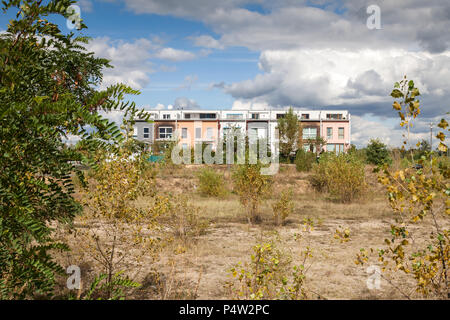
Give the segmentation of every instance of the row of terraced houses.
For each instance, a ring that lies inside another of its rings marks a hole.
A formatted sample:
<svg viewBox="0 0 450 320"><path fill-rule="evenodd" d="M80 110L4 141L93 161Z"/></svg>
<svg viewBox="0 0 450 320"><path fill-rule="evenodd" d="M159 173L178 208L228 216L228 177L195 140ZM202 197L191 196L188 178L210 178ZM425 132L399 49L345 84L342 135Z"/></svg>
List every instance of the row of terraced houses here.
<svg viewBox="0 0 450 320"><path fill-rule="evenodd" d="M275 138L275 132L279 119L285 116L287 110L159 110L149 111L151 122L137 119L134 129L134 136L139 140L151 144L160 141L165 141L176 138L183 147L192 147L198 143L212 144L213 151L215 149L219 139L223 139L229 130L234 128L244 134L252 132L260 138L266 139L271 146ZM351 139L351 118L348 111L304 110L294 110L303 130L302 135L304 140L320 137L327 141L322 150L338 153L344 152L350 147ZM308 151L316 151L312 145L304 144L303 147Z"/></svg>

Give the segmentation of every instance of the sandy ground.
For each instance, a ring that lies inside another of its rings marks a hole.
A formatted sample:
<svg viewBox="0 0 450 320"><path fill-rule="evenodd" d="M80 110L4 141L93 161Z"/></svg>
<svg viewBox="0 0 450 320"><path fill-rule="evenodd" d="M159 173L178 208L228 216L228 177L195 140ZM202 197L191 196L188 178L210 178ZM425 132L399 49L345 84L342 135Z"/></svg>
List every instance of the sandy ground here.
<svg viewBox="0 0 450 320"><path fill-rule="evenodd" d="M249 261L252 247L261 239L268 240L276 232L281 240L280 245L282 249L289 253L295 264L302 261L301 253L307 245L311 247L313 257L306 262L307 273L306 288L311 299L400 299L404 298L396 286L404 292L410 293L414 283L410 277L406 278L397 273L386 276L392 283L382 278L379 290L369 290L366 283L369 275L366 271L367 266L355 265L355 257L361 248L384 248L383 240L389 236L390 225L393 220L393 215L382 189L376 182L375 176L368 171L368 181L371 186L366 196L358 202L350 204L342 204L331 202L327 197L312 190L307 179L307 174L297 173L293 167L284 168L276 177L272 196L265 200L260 209L263 219L260 224L249 226L236 195L230 194L223 199L202 197L196 191L195 167L189 170L169 172L158 176L156 185L160 193L181 193L188 196L190 202L199 207L199 215L210 223L205 233L183 244L185 250L178 254L175 249L181 244L176 242L164 248L156 262L149 262L137 273L137 280L144 284L143 288L135 292L130 298L155 299L154 291L149 276L149 269L154 268L163 275L165 291L163 298L176 299L190 298L205 299L229 299L223 284L230 278L229 269L237 263ZM295 213L289 217L285 226L276 226L272 221L271 204L282 189L288 187L294 187ZM343 243L333 237L336 229L348 228L350 232L350 240ZM303 222L304 218L312 218L317 224L312 232L303 232ZM227 188L231 188L230 174L225 167L221 167ZM425 239L424 228L414 230L416 239ZM296 233L303 233L303 240L297 241L293 238ZM372 264L378 263L375 259Z"/></svg>

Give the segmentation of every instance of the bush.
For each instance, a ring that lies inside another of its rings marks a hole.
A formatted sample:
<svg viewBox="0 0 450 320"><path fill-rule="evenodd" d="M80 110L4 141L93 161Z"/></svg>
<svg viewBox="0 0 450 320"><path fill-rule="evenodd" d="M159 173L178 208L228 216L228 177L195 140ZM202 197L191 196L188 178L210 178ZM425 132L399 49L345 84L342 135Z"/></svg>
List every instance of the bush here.
<svg viewBox="0 0 450 320"><path fill-rule="evenodd" d="M293 213L294 209L294 204L292 200L293 196L293 192L291 188L290 189L284 190L281 194L281 196L279 200L272 205L273 213L274 218L277 225L283 224L288 216Z"/></svg>
<svg viewBox="0 0 450 320"><path fill-rule="evenodd" d="M197 175L199 182L198 190L201 195L208 196L218 197L226 195L226 190L224 186L224 178L222 174L216 172L212 169L206 168L199 171Z"/></svg>
<svg viewBox="0 0 450 320"><path fill-rule="evenodd" d="M272 241L255 245L251 257L251 261L244 264L239 263L230 269L232 280L226 282L225 286L229 291L229 296L233 299L256 300L270 300L274 299L291 300L297 300L306 299L307 295L303 285L306 279L304 269L304 265L300 265L291 267L291 258L287 253L278 249L276 242Z"/></svg>
<svg viewBox="0 0 450 320"><path fill-rule="evenodd" d="M321 160L319 164L314 165L311 180L312 185L319 191L328 193L337 200L344 203L348 203L362 196L366 188L365 177L364 163L351 155L345 154L336 155L329 153L326 157L321 157Z"/></svg>
<svg viewBox="0 0 450 320"><path fill-rule="evenodd" d="M371 139L366 149L366 158L368 163L376 165L382 165L388 163L388 164L392 162L391 157L390 159L389 153L385 144L383 144L380 140L376 139Z"/></svg>
<svg viewBox="0 0 450 320"><path fill-rule="evenodd" d="M297 171L302 172L309 172L311 169L316 160L316 155L312 152L307 152L303 149L298 149L295 161Z"/></svg>

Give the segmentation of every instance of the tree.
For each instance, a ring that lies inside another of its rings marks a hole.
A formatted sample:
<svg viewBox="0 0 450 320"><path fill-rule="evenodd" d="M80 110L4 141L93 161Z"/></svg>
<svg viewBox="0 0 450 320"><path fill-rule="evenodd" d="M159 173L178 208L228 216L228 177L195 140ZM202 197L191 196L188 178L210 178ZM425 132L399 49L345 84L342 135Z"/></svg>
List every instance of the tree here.
<svg viewBox="0 0 450 320"><path fill-rule="evenodd" d="M297 149L295 148L301 147L299 132L299 124L297 115L295 115L292 108L289 108L289 111L285 115L285 117L278 119L278 124L277 129L279 130L280 148L280 153L285 159L289 159L289 156Z"/></svg>
<svg viewBox="0 0 450 320"><path fill-rule="evenodd" d="M262 197L267 195L270 192L272 184L272 180L270 176L264 175L261 174L261 163L256 164L247 164L239 165L233 173L232 177L234 184L234 189L239 196L239 199L247 214L248 223L251 224L255 222L259 222L261 219L258 210Z"/></svg>
<svg viewBox="0 0 450 320"><path fill-rule="evenodd" d="M389 236L384 241L387 247L377 250L375 259L381 264L383 273L389 270L402 273L413 278L417 284L413 287L417 293L424 297L432 296L436 298L447 299L450 287L448 276L448 271L450 260L450 233L448 221L450 214L449 188L450 168L446 165L438 166L436 158L430 159L429 155L417 162L422 165L422 169L409 168L393 171L385 164L383 172L378 179L386 188L388 199L394 215ZM406 77L400 83L396 83L391 96L405 98L408 104L409 112L418 115L419 111L419 102L413 100L419 91L412 80L408 81ZM448 148L445 142L446 135L445 131L449 132L447 120L442 119L438 125L441 131L435 136L440 140L439 149L445 152ZM361 250L357 257L356 263L367 263L369 258L367 250ZM420 241L415 237L418 228L423 228L428 236ZM405 116L400 111L401 126L405 125ZM405 297L410 298L411 293L403 290L401 292ZM406 94L401 93L397 88L403 88L407 86ZM398 103L394 103L393 108L399 110ZM425 167L425 161L430 161L431 165ZM411 117L408 122L407 132L409 130ZM407 144L407 136L403 144ZM411 107L409 103L415 104Z"/></svg>
<svg viewBox="0 0 450 320"><path fill-rule="evenodd" d="M65 271L52 259L51 250L68 250L67 245L53 241L51 226L56 222L69 223L82 208L73 198L74 187L72 180L72 172L82 176L81 172L77 171L69 160L78 159L96 168L92 152L100 147L113 153L124 138L116 124L102 117L99 111L122 110L127 114L131 114L148 119L144 113L138 111L133 103L124 102L124 95L139 93L126 86L118 84L101 91L97 89L102 80L102 70L110 66L108 60L95 57L83 48L89 39L84 37L77 37L72 33L63 35L57 25L49 21L47 17L58 15L69 19L68 7L76 1L66 0L36 1L26 0L2 1L4 13L12 9L17 9L16 19L10 21L5 33L0 34L0 164L0 269L0 299L25 298L38 294L52 294L56 274ZM75 148L66 148L65 143L70 136L80 137L89 152L83 153Z"/></svg>
<svg viewBox="0 0 450 320"><path fill-rule="evenodd" d="M366 149L366 156L367 162L379 166L377 165L382 165L386 163L390 163L391 161L388 150L387 151L387 146L378 139L371 139Z"/></svg>

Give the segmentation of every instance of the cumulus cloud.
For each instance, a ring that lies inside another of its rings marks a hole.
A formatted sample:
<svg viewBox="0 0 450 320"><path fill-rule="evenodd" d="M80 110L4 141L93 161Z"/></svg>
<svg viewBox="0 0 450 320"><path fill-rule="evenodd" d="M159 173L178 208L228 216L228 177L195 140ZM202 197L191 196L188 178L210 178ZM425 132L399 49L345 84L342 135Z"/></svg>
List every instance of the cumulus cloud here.
<svg viewBox="0 0 450 320"><path fill-rule="evenodd" d="M111 65L115 67L111 69L105 69L103 78L102 87L106 87L113 84L120 83L124 83L136 89L140 89L146 86L150 82L149 74L154 72L153 65L149 60L151 57L151 52L155 47L153 43L147 39L138 39L132 42L128 42L121 40L113 40L107 37L102 37L98 38L94 38L86 47L88 51L94 52L96 56L111 60Z"/></svg>
<svg viewBox="0 0 450 320"><path fill-rule="evenodd" d="M178 97L173 104L175 108L182 108L183 110L194 109L200 109L200 107L198 103L195 100L187 98L188 97Z"/></svg>
<svg viewBox="0 0 450 320"><path fill-rule="evenodd" d="M190 90L193 84L198 81L198 76L194 74L195 75L187 75L184 79L183 83L178 87L177 86L176 90L183 90L185 89Z"/></svg>
<svg viewBox="0 0 450 320"><path fill-rule="evenodd" d="M167 60L175 62L177 62L195 59L196 55L193 53L188 51L175 49L173 48L164 48L155 53L154 56L155 58Z"/></svg>
<svg viewBox="0 0 450 320"><path fill-rule="evenodd" d="M195 45L201 47L203 47L213 49L224 49L225 46L222 44L217 40L210 36L206 35L201 35L203 36L193 37L192 36L192 41L193 39Z"/></svg>
<svg viewBox="0 0 450 320"><path fill-rule="evenodd" d="M294 105L300 107L323 107L328 106L345 107L358 114L372 113L382 115L391 110L392 99L389 95L395 82L401 79L406 72L409 78L415 79L423 95L424 107L424 114L428 116L435 116L444 113L446 106L434 101L437 93L441 102L443 97L450 98L450 69L446 66L450 65L450 52L438 54L432 54L424 52L411 52L404 50L371 50L367 49L354 51L348 50L317 49L305 50L264 51L260 57L260 67L263 72L252 79L223 86L225 91L237 99L258 102L266 102L272 105Z"/></svg>
<svg viewBox="0 0 450 320"><path fill-rule="evenodd" d="M247 101L237 100L233 102L232 110L267 110L271 109L272 106L271 106L265 102L257 102Z"/></svg>
<svg viewBox="0 0 450 320"><path fill-rule="evenodd" d="M176 66L168 66L163 64L157 67L153 59L159 59L177 62L195 59L197 55L189 51L179 50L167 47L163 47L163 43L159 39L155 38L151 40L144 38L137 39L133 41L115 40L108 37L99 37L93 39L86 47L88 51L94 52L96 56L109 59L113 68L104 70L104 74L102 88L118 83L124 83L135 89L141 89L147 86L150 81L149 75L157 71L168 72L172 72L176 71Z"/></svg>

